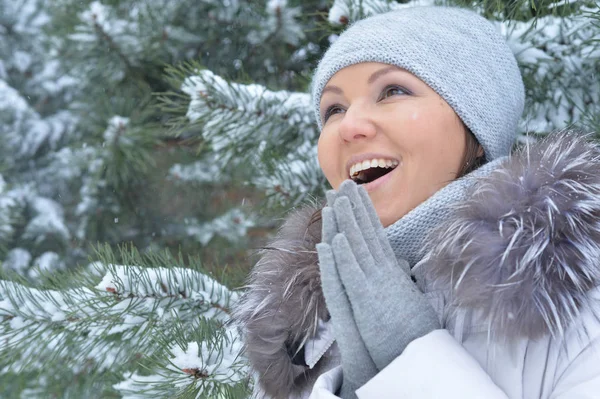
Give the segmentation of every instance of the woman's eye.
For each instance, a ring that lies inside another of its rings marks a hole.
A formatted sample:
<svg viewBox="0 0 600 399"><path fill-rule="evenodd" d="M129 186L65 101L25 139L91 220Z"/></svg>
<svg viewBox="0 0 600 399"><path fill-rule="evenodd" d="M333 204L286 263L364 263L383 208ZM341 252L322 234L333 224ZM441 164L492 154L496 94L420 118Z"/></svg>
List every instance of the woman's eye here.
<svg viewBox="0 0 600 399"><path fill-rule="evenodd" d="M380 97L380 100L396 95L409 94L409 92L405 89L399 86L391 85L393 86L387 86L383 91Z"/></svg>
<svg viewBox="0 0 600 399"><path fill-rule="evenodd" d="M323 123L327 122L327 121L331 116L336 114L342 111L342 109L337 105L333 105L329 107L325 111L323 119Z"/></svg>

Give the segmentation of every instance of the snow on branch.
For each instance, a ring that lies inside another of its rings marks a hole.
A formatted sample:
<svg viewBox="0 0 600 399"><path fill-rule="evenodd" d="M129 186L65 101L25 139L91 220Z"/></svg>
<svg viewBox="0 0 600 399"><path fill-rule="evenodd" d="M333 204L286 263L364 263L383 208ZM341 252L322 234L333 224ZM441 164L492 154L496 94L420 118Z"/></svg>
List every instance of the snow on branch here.
<svg viewBox="0 0 600 399"><path fill-rule="evenodd" d="M186 164L174 164L169 170L168 179L174 181L185 183L194 183L199 184L216 182L227 183L231 178L225 173L227 165L227 163L222 162L222 159L216 154L211 153L204 156L201 160Z"/></svg>
<svg viewBox="0 0 600 399"><path fill-rule="evenodd" d="M191 97L187 115L189 121L203 123L202 134L211 143L213 152L218 155L217 163L220 168L230 168L236 165L261 165L252 170L251 183L260 187L280 203L299 203L312 194L321 193L324 182L316 161L316 139L318 135L311 106L309 94L280 91L274 92L255 84L247 85L231 83L207 70L201 70L197 75L188 77L184 81L181 89Z"/></svg>
<svg viewBox="0 0 600 399"><path fill-rule="evenodd" d="M0 126L0 134L3 138L0 149L4 148L8 155L17 155L18 161L7 158L14 162L23 162L39 154L44 145L54 149L66 133L70 133L77 120L71 112L64 110L43 118L32 108L19 92L0 79L0 116L3 116L3 122Z"/></svg>
<svg viewBox="0 0 600 399"><path fill-rule="evenodd" d="M0 258L3 262L2 269L16 271L24 276L35 277L38 273L29 267L32 265L44 270L63 268L64 264L57 258L58 254L52 251L48 251L47 248L54 248L58 251L68 245L71 235L66 222L63 207L54 200L38 195L34 185L30 184L16 185L4 193L0 191L0 247L1 249L3 240L16 239L20 246L24 246L39 256L32 262L32 254L24 248L12 248L6 253L6 257Z"/></svg>
<svg viewBox="0 0 600 399"><path fill-rule="evenodd" d="M309 94L284 91L270 91L258 84L247 85L229 82L208 70L201 70L197 75L188 77L183 81L182 90L192 98L186 115L191 122L200 121L204 123L203 136L210 141L214 150L218 152L243 147L245 152L251 146L255 151L263 141L269 147L276 147L318 137L311 108Z"/></svg>
<svg viewBox="0 0 600 399"><path fill-rule="evenodd" d="M237 298L237 293L231 291L213 279L192 269L176 268L152 268L128 266L111 266L102 281L95 287L100 290L110 292L117 298L130 298L137 297L146 299L153 298L160 300L166 298L190 301L195 308L200 307L204 309L201 316L224 320L228 319L229 307ZM196 312L194 317L201 314Z"/></svg>
<svg viewBox="0 0 600 399"><path fill-rule="evenodd" d="M600 71L600 44L597 39L599 29L584 9L580 13L567 17L560 17L551 15L539 18L533 26L531 22L522 22L512 21L498 22L499 28L506 37L521 66L525 79L536 83L528 86L527 96L529 100L529 106L522 124L522 131L544 133L563 128L571 123L584 119L586 113L600 111L600 87L597 82ZM594 9L588 12L598 12Z"/></svg>
<svg viewBox="0 0 600 399"><path fill-rule="evenodd" d="M79 14L80 24L75 27L75 32L68 35L68 39L78 47L84 53L97 44L106 45L122 64L127 68L138 66L144 47L138 34L142 28L136 20L133 9L130 13L130 19L117 18L117 10L98 1L92 1L88 8ZM115 76L106 75L115 81L123 78L124 70Z"/></svg>
<svg viewBox="0 0 600 399"><path fill-rule="evenodd" d="M206 245L217 235L225 238L231 242L236 242L247 235L248 229L255 226L254 219L245 214L240 208L234 208L229 210L225 213L207 222L201 223L193 222L186 226L186 231L188 235L193 237L199 241L202 245Z"/></svg>
<svg viewBox="0 0 600 399"><path fill-rule="evenodd" d="M16 282L0 280L0 341L4 342L0 350L0 358L12 358L9 366L0 373L17 372L22 369L49 367L53 362L60 362L76 371L92 361L100 371L115 366L122 366L140 351L148 356L163 348L154 341L160 336L168 340L175 340L174 332L178 330L193 331L199 329L202 320L209 319L222 325L229 319L229 308L238 296L211 278L192 269L176 268L152 268L129 266L100 265L96 268L105 274L100 283L92 287L84 285L80 288L65 290L39 289L25 286Z"/></svg>
<svg viewBox="0 0 600 399"><path fill-rule="evenodd" d="M417 6L434 5L436 0L415 0L404 3L399 3L395 1L383 0L335 0L329 11L328 22L333 25L346 25L370 16L402 8L407 8Z"/></svg>
<svg viewBox="0 0 600 399"><path fill-rule="evenodd" d="M10 196L5 192L6 188L6 183L2 175L0 173L0 253L3 253L3 247L5 247L12 238L15 231L14 225L16 221L15 218L15 208L17 207L17 203L14 198Z"/></svg>
<svg viewBox="0 0 600 399"><path fill-rule="evenodd" d="M233 398L246 397L239 394L246 393L246 385L249 375L248 363L240 354L242 350L242 344L235 330L227 329L220 329L216 335L208 339L185 340L179 343L170 345L166 361L160 361L157 365L160 372L155 374L143 375L136 373L132 375L124 375L125 379L113 387L122 394L124 399L140 399L148 397L175 397L183 392L188 392L188 397Z"/></svg>
<svg viewBox="0 0 600 399"><path fill-rule="evenodd" d="M305 200L310 197L319 197L323 195L323 188L326 187L326 182L317 160L317 148L315 143L306 141L295 151L290 153L280 162L278 162L275 168L271 173L258 176L254 183L259 187L263 189L270 198L279 203L289 206L296 206Z"/></svg>
<svg viewBox="0 0 600 399"><path fill-rule="evenodd" d="M288 0L269 0L266 7L267 17L266 21L260 25L260 30L253 30L248 34L247 39L251 44L256 45L264 42L270 37L277 35L278 39L293 46L298 46L305 37L302 25L298 21L302 11L300 7L288 7Z"/></svg>

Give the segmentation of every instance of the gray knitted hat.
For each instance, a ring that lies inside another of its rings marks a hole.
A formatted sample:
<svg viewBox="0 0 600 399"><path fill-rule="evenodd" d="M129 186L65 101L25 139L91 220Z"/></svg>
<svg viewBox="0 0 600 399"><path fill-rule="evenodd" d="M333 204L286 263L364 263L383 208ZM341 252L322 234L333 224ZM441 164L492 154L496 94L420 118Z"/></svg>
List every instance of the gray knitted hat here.
<svg viewBox="0 0 600 399"><path fill-rule="evenodd" d="M444 99L473 133L483 147L488 161L509 154L516 137L518 122L522 114L524 105L524 89L521 75L515 57L502 36L489 21L473 12L464 9L444 7L421 7L417 6L376 15L357 22L343 32L327 51L319 63L312 82L312 99L319 127L322 128L319 109L320 100L324 87L334 74L345 67L362 62L379 62L398 66L412 73L426 83Z"/></svg>

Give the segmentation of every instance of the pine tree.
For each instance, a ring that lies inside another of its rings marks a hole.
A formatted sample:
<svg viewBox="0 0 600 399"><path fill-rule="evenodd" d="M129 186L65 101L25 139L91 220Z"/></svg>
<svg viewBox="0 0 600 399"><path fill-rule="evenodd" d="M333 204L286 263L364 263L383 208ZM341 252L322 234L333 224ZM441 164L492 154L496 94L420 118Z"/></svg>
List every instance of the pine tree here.
<svg viewBox="0 0 600 399"><path fill-rule="evenodd" d="M245 268L232 275L224 263L235 259L228 254L256 244L249 236L278 225L272 219L284 209L322 196L326 183L316 163L317 130L308 92L312 68L328 45L350 22L393 9L433 4L433 0L409 1L375 0L178 0L0 0L0 254L0 397L203 397L246 398L252 384L237 331L228 324L230 306L236 301ZM570 125L600 133L600 7L593 2L455 0L443 3L470 7L491 20L507 38L524 74L528 100L521 128L521 141ZM216 261L214 266L205 262L211 255Z"/></svg>
<svg viewBox="0 0 600 399"><path fill-rule="evenodd" d="M316 18L309 16L302 26L300 7L279 7L280 2L270 1L260 5L250 1L145 1L5 0L0 2L2 31L0 85L3 94L1 158L6 189L19 208L12 240L8 245L3 267L34 275L33 266L51 266L42 260L52 258L57 268L69 268L86 261L96 241L115 245L131 241L140 249L170 248L192 254L200 252L211 243L241 250L248 244L248 231L270 229L272 218L258 213L250 206L262 195L250 186L245 187L247 169L225 164L190 127L176 137L167 129L168 117L157 105L153 94L167 91L170 86L164 74L165 66L196 62L223 76L298 89L304 81L317 47L304 32ZM314 13L319 2L307 2L305 6ZM302 52L308 41L313 53Z"/></svg>

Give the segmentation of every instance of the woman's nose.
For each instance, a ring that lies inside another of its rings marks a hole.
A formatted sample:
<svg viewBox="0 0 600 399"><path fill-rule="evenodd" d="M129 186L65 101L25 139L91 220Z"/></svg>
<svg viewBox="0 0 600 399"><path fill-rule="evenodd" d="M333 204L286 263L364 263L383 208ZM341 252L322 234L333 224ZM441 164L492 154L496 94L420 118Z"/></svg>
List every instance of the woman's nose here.
<svg viewBox="0 0 600 399"><path fill-rule="evenodd" d="M365 109L358 107L351 107L344 113L343 119L339 125L339 133L341 138L345 141L349 142L357 140L370 138L374 136L376 132L376 128L369 117L369 113Z"/></svg>

